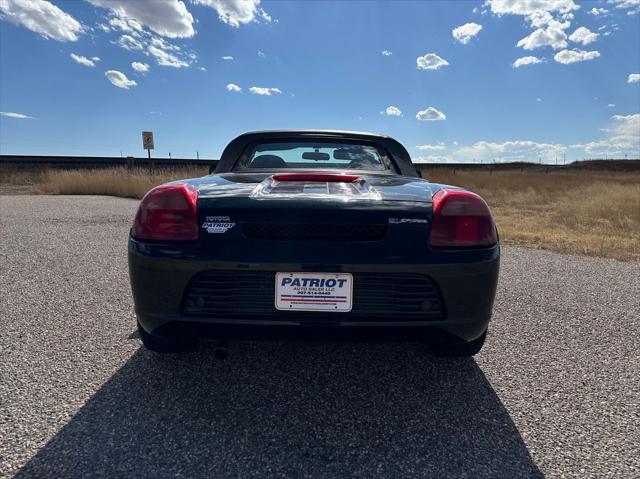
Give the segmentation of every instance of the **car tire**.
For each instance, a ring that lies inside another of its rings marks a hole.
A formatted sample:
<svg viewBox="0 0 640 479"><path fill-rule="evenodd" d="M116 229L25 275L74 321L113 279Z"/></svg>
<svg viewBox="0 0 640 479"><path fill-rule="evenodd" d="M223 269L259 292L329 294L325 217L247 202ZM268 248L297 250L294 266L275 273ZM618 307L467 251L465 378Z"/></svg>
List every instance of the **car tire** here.
<svg viewBox="0 0 640 479"><path fill-rule="evenodd" d="M160 353L172 353L189 351L195 349L196 343L195 339L174 337L162 337L146 332L139 323L137 324L140 337L145 348L152 351Z"/></svg>
<svg viewBox="0 0 640 479"><path fill-rule="evenodd" d="M435 355L442 357L470 357L480 352L485 342L487 334L487 330L485 330L479 338L468 342L460 341L449 341L437 344L433 346L433 351Z"/></svg>

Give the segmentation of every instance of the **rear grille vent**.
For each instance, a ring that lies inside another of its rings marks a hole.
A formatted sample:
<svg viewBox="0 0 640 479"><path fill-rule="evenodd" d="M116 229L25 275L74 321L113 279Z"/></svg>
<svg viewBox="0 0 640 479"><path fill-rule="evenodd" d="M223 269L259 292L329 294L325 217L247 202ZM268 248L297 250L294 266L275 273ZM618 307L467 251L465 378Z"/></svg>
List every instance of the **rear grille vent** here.
<svg viewBox="0 0 640 479"><path fill-rule="evenodd" d="M263 240L296 241L377 241L385 238L387 231L387 225L381 224L316 224L278 223L257 223L253 222L243 224L243 232L247 238Z"/></svg>
<svg viewBox="0 0 640 479"><path fill-rule="evenodd" d="M276 310L274 305L275 289L275 272L267 271L209 271L198 274L192 281L185 294L183 309L183 314L227 318L238 318L252 316L252 319L277 320L317 320L321 315L330 320L391 321L440 319L445 316L444 309L438 289L433 280L424 275L409 273L354 273L353 308L349 313L337 313L307 312L302 314Z"/></svg>

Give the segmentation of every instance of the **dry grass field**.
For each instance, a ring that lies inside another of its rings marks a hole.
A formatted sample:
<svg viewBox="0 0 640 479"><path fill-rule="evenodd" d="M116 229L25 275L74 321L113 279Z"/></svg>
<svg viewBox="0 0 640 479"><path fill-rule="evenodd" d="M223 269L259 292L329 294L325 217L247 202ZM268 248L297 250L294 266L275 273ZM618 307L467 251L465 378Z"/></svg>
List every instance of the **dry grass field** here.
<svg viewBox="0 0 640 479"><path fill-rule="evenodd" d="M611 173L601 171L569 170L548 172L490 171L464 171L449 169L430 170L424 167L422 175L430 180L467 188L483 196L489 205L496 220L502 241L507 244L516 244L566 253L599 256L624 260L640 260L640 172Z"/></svg>
<svg viewBox="0 0 640 479"><path fill-rule="evenodd" d="M423 176L429 180L464 187L481 194L487 201L496 219L502 240L505 244L515 244L573 254L580 254L636 261L640 260L640 172L578 170L542 171L537 172L513 170L497 171L474 171L445 168L430 169L423 166ZM127 170L123 168L96 170L49 170L33 172L0 171L0 192L15 194L34 192L53 194L101 194L140 199L152 186L176 179L201 176L207 173L207 168L194 168L158 170L153 175L147 170Z"/></svg>

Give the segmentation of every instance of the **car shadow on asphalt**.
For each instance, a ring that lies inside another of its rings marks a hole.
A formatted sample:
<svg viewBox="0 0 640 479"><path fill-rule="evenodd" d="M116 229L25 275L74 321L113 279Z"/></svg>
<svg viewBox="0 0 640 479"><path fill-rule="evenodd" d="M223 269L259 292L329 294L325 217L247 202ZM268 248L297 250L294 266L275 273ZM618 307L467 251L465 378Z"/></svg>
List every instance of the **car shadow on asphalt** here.
<svg viewBox="0 0 640 479"><path fill-rule="evenodd" d="M164 356L140 349L117 371L55 436L19 471L16 477L274 477L542 477L511 418L474 359L446 360L433 358L418 344L382 343L232 342L227 360L216 360L209 345L196 352Z"/></svg>

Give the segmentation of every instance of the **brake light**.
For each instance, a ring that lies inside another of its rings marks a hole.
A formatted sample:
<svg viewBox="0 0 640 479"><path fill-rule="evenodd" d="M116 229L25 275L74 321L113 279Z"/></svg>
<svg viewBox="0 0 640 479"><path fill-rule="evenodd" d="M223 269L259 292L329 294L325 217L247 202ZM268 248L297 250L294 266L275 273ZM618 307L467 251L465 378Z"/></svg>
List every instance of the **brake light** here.
<svg viewBox="0 0 640 479"><path fill-rule="evenodd" d="M285 173L281 174L276 174L271 177L277 181L306 181L329 182L337 182L350 183L359 179L359 176L355 175L329 174L299 173Z"/></svg>
<svg viewBox="0 0 640 479"><path fill-rule="evenodd" d="M448 190L444 189L437 192L433 198L433 216L431 228L430 244L435 247L455 247L490 246L497 243L497 230L489 209L485 201L477 194L462 190Z"/></svg>
<svg viewBox="0 0 640 479"><path fill-rule="evenodd" d="M197 188L189 184L168 184L155 187L147 193L142 200L135 218L131 234L134 238L144 240L189 241L194 241L198 239L199 231L197 217Z"/></svg>

